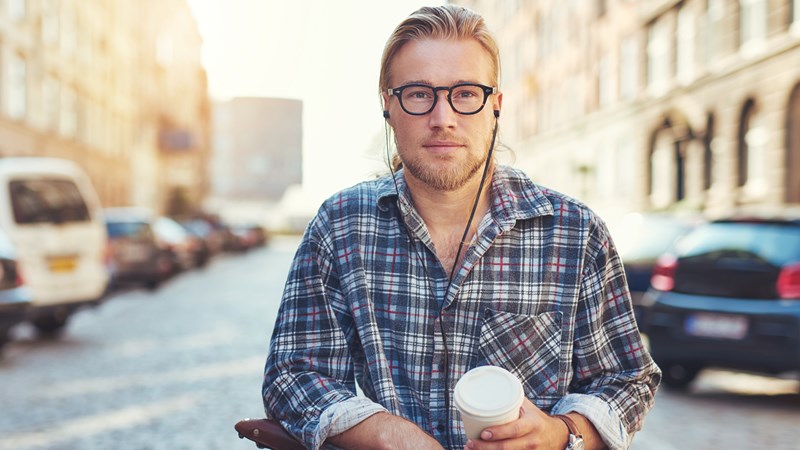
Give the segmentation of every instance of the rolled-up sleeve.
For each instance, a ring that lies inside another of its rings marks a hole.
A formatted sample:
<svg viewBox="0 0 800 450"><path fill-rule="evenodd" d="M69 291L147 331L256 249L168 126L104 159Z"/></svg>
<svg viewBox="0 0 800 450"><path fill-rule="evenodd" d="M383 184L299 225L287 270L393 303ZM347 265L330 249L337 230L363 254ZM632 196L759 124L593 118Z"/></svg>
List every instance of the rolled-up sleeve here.
<svg viewBox="0 0 800 450"><path fill-rule="evenodd" d="M366 398L356 396L353 362L348 347L348 334L353 328L346 308L336 306L341 304L334 266L330 261L324 239L324 217L319 216L310 225L296 254L288 277L271 342L266 364L262 392L265 410L268 417L278 419L287 430L301 440L309 448L319 449L328 437L343 432L373 414L386 409Z"/></svg>
<svg viewBox="0 0 800 450"><path fill-rule="evenodd" d="M661 378L661 372L650 356L642 340L635 321L623 267L605 225L597 219L590 230L577 313L573 355L573 372L570 393L554 405L552 412L562 414L572 411L582 414L591 421L608 447L613 450L628 448L635 432L640 429L645 416L653 405L656 390Z"/></svg>

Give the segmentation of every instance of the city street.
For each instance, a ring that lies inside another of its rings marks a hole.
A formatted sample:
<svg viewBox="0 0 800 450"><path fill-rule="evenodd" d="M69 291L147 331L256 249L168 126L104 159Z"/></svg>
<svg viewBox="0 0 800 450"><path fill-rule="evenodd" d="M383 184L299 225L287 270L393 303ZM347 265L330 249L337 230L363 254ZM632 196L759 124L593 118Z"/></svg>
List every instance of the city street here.
<svg viewBox="0 0 800 450"><path fill-rule="evenodd" d="M61 339L41 341L25 326L17 330L17 340L7 347L0 365L2 419L0 423L0 449L52 449L101 450L256 449L252 442L239 440L232 426L239 418L263 416L260 397L261 374L270 333L287 270L296 245L296 239L274 239L269 247L242 254L226 254L218 257L205 268L179 275L154 292L136 289L116 294L100 307L77 314ZM800 387L797 380L775 379L710 370L702 375L688 393L677 393L663 389L658 394L656 406L633 443L634 450L741 449L797 449L800 436Z"/></svg>

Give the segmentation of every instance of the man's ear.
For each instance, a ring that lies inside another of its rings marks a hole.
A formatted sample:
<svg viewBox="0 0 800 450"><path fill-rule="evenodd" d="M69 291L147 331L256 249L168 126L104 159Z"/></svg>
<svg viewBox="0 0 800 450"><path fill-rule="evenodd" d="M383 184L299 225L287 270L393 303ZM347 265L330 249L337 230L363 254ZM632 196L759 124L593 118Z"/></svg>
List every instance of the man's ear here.
<svg viewBox="0 0 800 450"><path fill-rule="evenodd" d="M502 92L498 92L495 96L496 99L493 103L493 109L496 111L501 111L502 106L502 102L503 96Z"/></svg>

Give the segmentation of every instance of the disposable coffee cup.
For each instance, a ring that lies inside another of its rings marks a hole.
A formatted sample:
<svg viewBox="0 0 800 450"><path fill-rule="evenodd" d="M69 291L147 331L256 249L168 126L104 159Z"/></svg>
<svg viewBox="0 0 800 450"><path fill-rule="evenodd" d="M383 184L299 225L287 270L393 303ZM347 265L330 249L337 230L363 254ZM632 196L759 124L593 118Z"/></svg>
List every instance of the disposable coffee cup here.
<svg viewBox="0 0 800 450"><path fill-rule="evenodd" d="M473 369L464 374L456 384L454 392L454 402L456 407L460 412L468 439L479 439L482 431L486 428L492 426L506 424L519 418L520 410L524 397L524 393L522 385L518 378L508 371L502 368L494 366L482 366Z"/></svg>

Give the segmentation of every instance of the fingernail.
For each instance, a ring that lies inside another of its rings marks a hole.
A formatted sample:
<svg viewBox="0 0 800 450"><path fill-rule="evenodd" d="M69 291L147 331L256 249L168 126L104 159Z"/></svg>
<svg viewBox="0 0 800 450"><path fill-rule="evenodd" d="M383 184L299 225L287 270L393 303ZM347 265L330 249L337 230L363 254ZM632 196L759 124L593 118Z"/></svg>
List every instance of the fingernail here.
<svg viewBox="0 0 800 450"><path fill-rule="evenodd" d="M491 440L493 435L491 431L485 430L481 433L481 439L486 440Z"/></svg>
<svg viewBox="0 0 800 450"><path fill-rule="evenodd" d="M466 447L471 449L474 448L474 444L472 440L468 440L466 444Z"/></svg>

